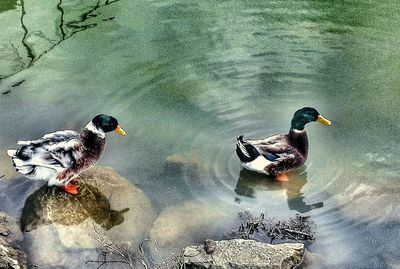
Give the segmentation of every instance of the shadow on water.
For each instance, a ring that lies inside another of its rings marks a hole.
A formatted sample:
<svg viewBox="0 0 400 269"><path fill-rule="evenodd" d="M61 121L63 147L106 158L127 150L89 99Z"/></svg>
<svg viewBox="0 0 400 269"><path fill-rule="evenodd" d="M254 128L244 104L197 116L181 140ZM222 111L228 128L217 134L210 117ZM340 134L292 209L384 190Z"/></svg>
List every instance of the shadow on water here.
<svg viewBox="0 0 400 269"><path fill-rule="evenodd" d="M108 230L115 226L120 225L124 220L124 215L130 208L125 208L121 210L111 210L110 203L106 196L95 187L84 183L79 183L79 195L70 195L64 192L60 191L55 187L49 187L45 185L36 191L28 197L22 210L20 224L22 232L27 232L35 229L43 225L47 225L52 223L56 223L69 226L72 225L78 225L88 218L90 218L104 229Z"/></svg>
<svg viewBox="0 0 400 269"><path fill-rule="evenodd" d="M312 204L306 204L304 195L301 191L304 186L307 182L307 172L305 172L305 168L289 173L290 182L280 182L271 177L243 169L240 172L239 178L234 192L239 195L251 198L256 198L256 193L260 191L269 191L286 190L288 207L292 210L296 210L300 213L305 213L317 208L323 207L323 202L320 202Z"/></svg>

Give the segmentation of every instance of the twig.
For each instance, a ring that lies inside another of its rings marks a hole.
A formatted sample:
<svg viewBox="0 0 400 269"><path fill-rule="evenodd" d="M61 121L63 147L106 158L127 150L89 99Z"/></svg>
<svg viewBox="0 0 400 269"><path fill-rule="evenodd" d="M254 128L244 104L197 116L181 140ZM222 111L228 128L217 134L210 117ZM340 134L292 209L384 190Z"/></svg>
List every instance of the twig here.
<svg viewBox="0 0 400 269"><path fill-rule="evenodd" d="M281 221L277 221L273 219L265 218L264 214L262 214L257 218L252 217L248 212L242 212L238 215L242 220L241 226L240 226L238 231L240 237L244 239L248 239L254 234L259 233L263 233L270 238L270 244L276 239L284 240L286 239L300 241L309 241L311 242L315 239L312 233L311 224L308 216L302 216L298 215L294 218L290 218L289 220Z"/></svg>
<svg viewBox="0 0 400 269"><path fill-rule="evenodd" d="M154 241L149 238L145 238L144 241L139 244L137 251L133 252L124 247L120 246L108 233L102 230L98 230L93 222L92 227L93 234L88 234L99 243L100 247L97 251L98 253L97 260L90 260L85 263L97 263L99 268L110 263L118 264L117 263L125 264L133 268L136 263L140 263L146 269L150 268L161 269L180 269L184 268L182 252L180 256L173 253L167 258L163 257L161 250L162 244L160 244L156 241ZM155 261L151 256L145 254L143 246L146 241L155 251L160 262Z"/></svg>
<svg viewBox="0 0 400 269"><path fill-rule="evenodd" d="M97 260L90 260L86 262L86 264L91 263L99 263L99 266L96 268L99 268L108 263L120 263L128 265L132 269L134 268L134 264L132 259L129 254L127 249L124 249L118 245L108 233L104 232L99 232L93 223L92 228L94 235L89 235L101 245L101 249L98 251L99 253ZM111 259L107 259L108 256L111 256Z"/></svg>

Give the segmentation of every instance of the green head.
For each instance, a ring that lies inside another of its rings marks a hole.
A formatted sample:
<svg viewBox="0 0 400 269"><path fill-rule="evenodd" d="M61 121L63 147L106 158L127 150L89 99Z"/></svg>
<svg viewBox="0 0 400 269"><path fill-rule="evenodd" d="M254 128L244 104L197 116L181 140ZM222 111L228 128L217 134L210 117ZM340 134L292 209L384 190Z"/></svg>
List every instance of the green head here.
<svg viewBox="0 0 400 269"><path fill-rule="evenodd" d="M304 129L306 124L310 122L317 121L325 125L331 125L331 121L330 121L326 119L322 116L320 114L316 109L309 107L305 107L296 111L291 122L291 129L303 130Z"/></svg>
<svg viewBox="0 0 400 269"><path fill-rule="evenodd" d="M118 121L113 117L108 115L102 114L98 115L92 119L91 123L94 125L95 129L99 129L105 133L105 132L109 132L114 131L121 135L125 136L126 132L118 125Z"/></svg>

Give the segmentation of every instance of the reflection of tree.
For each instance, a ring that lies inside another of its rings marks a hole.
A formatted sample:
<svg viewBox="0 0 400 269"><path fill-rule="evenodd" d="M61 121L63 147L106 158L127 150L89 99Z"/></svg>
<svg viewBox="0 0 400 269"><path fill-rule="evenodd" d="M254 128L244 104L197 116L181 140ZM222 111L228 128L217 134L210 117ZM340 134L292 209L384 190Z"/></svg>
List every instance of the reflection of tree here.
<svg viewBox="0 0 400 269"><path fill-rule="evenodd" d="M80 193L77 195L70 195L57 189L58 188L44 186L29 196L26 201L22 211L20 223L22 231L30 231L40 226L55 223L66 225L77 225L88 218L90 218L100 226L107 230L124 222L124 213L128 211L128 208L120 210L112 210L108 199L94 186L84 183L80 183Z"/></svg>
<svg viewBox="0 0 400 269"><path fill-rule="evenodd" d="M316 208L321 208L324 204L321 202L309 205L304 202L305 197L301 190L307 182L307 173L298 170L289 174L290 182L280 182L271 177L256 173L243 169L240 174L235 190L238 195L245 196L251 198L256 198L256 190L262 188L270 191L286 189L287 195L287 199L288 205L290 209L295 210L301 213L304 213Z"/></svg>
<svg viewBox="0 0 400 269"><path fill-rule="evenodd" d="M57 6L57 8L60 12L60 19L59 28L61 36L61 40L65 40L66 36L66 34L64 28L64 9L62 7L62 0L60 0Z"/></svg>
<svg viewBox="0 0 400 269"><path fill-rule="evenodd" d="M24 0L22 0L20 1L21 7L21 18L20 16L21 27L23 28L24 34L21 42L26 49L29 60L30 59L28 64L24 67L24 69L30 67L33 62L35 57L34 56L32 48L26 43L26 39L29 33L27 28L24 23L24 17L26 14L25 8L25 4Z"/></svg>
<svg viewBox="0 0 400 269"><path fill-rule="evenodd" d="M57 29L56 31L59 38L56 42L42 36L42 38L47 39L51 45L46 49L35 54L33 47L36 44L32 44L27 41L30 35L29 29L26 24L25 17L27 15L26 6L24 0L20 0L21 12L20 22L23 30L23 36L21 42L26 51L27 62L23 62L17 70L10 74L0 77L0 81L16 74L30 67L44 55L66 40L78 33L98 25L98 22L87 23L88 20L97 16L96 11L100 8L117 2L120 0L112 0L114 1L107 0L103 2L101 0L97 0L95 4L89 8L89 10L81 14L78 19L67 22L65 19L66 12L63 6L63 0L59 0L56 7L60 14L58 18ZM18 60L23 59L16 53ZM15 44L11 46L15 49Z"/></svg>

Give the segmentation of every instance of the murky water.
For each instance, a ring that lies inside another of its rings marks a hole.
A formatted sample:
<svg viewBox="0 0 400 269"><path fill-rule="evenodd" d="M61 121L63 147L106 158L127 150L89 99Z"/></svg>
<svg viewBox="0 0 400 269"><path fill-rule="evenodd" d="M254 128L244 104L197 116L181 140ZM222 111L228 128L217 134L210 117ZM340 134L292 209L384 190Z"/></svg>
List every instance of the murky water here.
<svg viewBox="0 0 400 269"><path fill-rule="evenodd" d="M13 146L16 140L40 137L43 133L63 129L79 129L95 115L102 112L114 115L129 134L125 139L109 134L107 151L101 163L110 166L139 186L149 197L158 213L169 207L195 200L234 217L239 211L264 212L273 217L290 217L299 212L311 215L317 226L316 241L308 247L320 257L307 268L397 268L400 263L400 255L398 251L400 213L397 205L400 201L399 162L400 58L400 11L397 1L320 1L190 1L186 0L120 1L21 1L3 0L0 4L0 78L0 124L1 128L0 145L2 150ZM290 183L279 183L241 169L234 152L234 138L241 134L255 138L288 131L293 112L304 106L313 106L334 123L331 127L314 124L307 125L311 151L305 168L291 174ZM2 153L1 166L6 177L11 177L9 159Z"/></svg>

